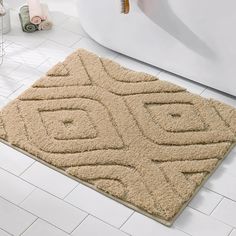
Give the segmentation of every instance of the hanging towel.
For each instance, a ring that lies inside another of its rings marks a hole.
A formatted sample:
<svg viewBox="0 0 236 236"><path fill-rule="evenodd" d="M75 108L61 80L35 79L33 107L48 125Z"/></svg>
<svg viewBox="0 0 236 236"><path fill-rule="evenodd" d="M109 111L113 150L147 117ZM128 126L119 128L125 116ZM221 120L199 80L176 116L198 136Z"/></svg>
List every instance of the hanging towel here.
<svg viewBox="0 0 236 236"><path fill-rule="evenodd" d="M41 21L42 22L38 25L38 29L41 30L50 30L52 28L53 24L52 20L50 16L47 4L40 4L43 12L43 16L44 15L46 19Z"/></svg>
<svg viewBox="0 0 236 236"><path fill-rule="evenodd" d="M43 14L42 7L41 9L40 1L38 0L27 0L27 3L29 8L30 22L36 25L41 23L41 21L46 19L44 15Z"/></svg>
<svg viewBox="0 0 236 236"><path fill-rule="evenodd" d="M23 31L26 32L30 33L34 32L38 29L36 25L30 22L29 7L27 5L20 7L20 11L19 16L22 28Z"/></svg>

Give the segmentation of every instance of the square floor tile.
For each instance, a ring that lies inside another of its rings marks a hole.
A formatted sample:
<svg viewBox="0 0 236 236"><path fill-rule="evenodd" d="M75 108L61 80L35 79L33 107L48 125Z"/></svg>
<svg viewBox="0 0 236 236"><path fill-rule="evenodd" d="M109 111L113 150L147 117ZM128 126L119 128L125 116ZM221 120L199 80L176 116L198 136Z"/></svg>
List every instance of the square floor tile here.
<svg viewBox="0 0 236 236"><path fill-rule="evenodd" d="M53 58L57 60L58 63L60 60L64 60L66 56L67 56L73 52L74 51L72 48L64 46L50 40L47 40L38 47L37 46L36 51L41 52L39 53L45 57L43 58Z"/></svg>
<svg viewBox="0 0 236 236"><path fill-rule="evenodd" d="M25 83L21 82L24 83L16 90L7 97L8 99L12 100L16 98L24 92L30 87L33 82L29 83L31 82L26 83L24 82ZM19 83L21 83L20 81Z"/></svg>
<svg viewBox="0 0 236 236"><path fill-rule="evenodd" d="M26 65L22 65L10 73L9 74L9 75L14 81L23 83L23 84L28 81L34 82L35 81L39 79L43 74L43 73L39 71L32 67Z"/></svg>
<svg viewBox="0 0 236 236"><path fill-rule="evenodd" d="M23 85L19 83L17 83L12 79L4 75L0 75L0 96L8 97L11 94L15 91Z"/></svg>
<svg viewBox="0 0 236 236"><path fill-rule="evenodd" d="M236 202L228 199L224 198L214 211L213 210L212 216L234 227L236 227Z"/></svg>
<svg viewBox="0 0 236 236"><path fill-rule="evenodd" d="M21 235L24 236L68 236L70 235L64 232L52 225L40 219L38 219Z"/></svg>
<svg viewBox="0 0 236 236"><path fill-rule="evenodd" d="M49 10L57 11L62 12L65 14L65 15L78 17L78 13L76 3L74 0L66 0L68 1L62 0L42 0L42 2L44 2L48 4Z"/></svg>
<svg viewBox="0 0 236 236"><path fill-rule="evenodd" d="M43 165L38 162L35 162L32 166L25 171L21 177L27 181L40 188L60 198L64 198L73 188L79 184L75 181L58 172L53 170L50 168Z"/></svg>
<svg viewBox="0 0 236 236"><path fill-rule="evenodd" d="M211 213L214 209L219 203L223 198L222 196L211 191L205 188L201 188L200 190L191 201L189 204L189 206L193 208L206 214L210 215Z"/></svg>
<svg viewBox="0 0 236 236"><path fill-rule="evenodd" d="M222 167L224 166L220 166L207 181L205 184L206 188L207 188L215 192L232 199L236 201L236 187L235 189L236 183L236 176L231 174L230 172L224 171L226 170Z"/></svg>
<svg viewBox="0 0 236 236"><path fill-rule="evenodd" d="M116 227L120 227L127 219L132 213L133 212L132 210L105 196L81 184L80 183L65 199L65 200L79 208L103 220Z"/></svg>
<svg viewBox="0 0 236 236"><path fill-rule="evenodd" d="M13 61L13 60L8 59L4 57L3 60L3 62L0 67L0 74L3 75L7 75L11 72L13 71L21 65L21 63Z"/></svg>
<svg viewBox="0 0 236 236"><path fill-rule="evenodd" d="M231 174L235 176L236 178L236 171L235 173L236 167L236 147L234 147L228 155L223 161L220 166L220 168L223 168L226 172Z"/></svg>
<svg viewBox="0 0 236 236"><path fill-rule="evenodd" d="M45 31L40 31L41 35L46 38L63 45L68 47L71 46L77 42L81 39L81 36L70 31L68 31L62 28L57 26L53 26L51 30Z"/></svg>
<svg viewBox="0 0 236 236"><path fill-rule="evenodd" d="M48 57L44 58L46 57L40 53L41 52L35 49L27 49L19 44L13 43L12 44L5 48L5 58L7 58L19 63L21 63L32 67L36 67L43 63L47 58Z"/></svg>
<svg viewBox="0 0 236 236"><path fill-rule="evenodd" d="M26 211L1 198L0 199L0 228L8 232L13 235L19 235L29 227L36 219L36 217Z"/></svg>
<svg viewBox="0 0 236 236"><path fill-rule="evenodd" d="M152 236L156 235L165 236L187 236L187 234L179 230L172 226L173 227L168 227L161 224L143 215L138 213L134 213L129 219L122 227L121 229L126 232L132 235L139 236Z"/></svg>
<svg viewBox="0 0 236 236"><path fill-rule="evenodd" d="M38 70L46 74L53 66L57 64L59 60L55 58L50 58L48 59L44 62L38 67L37 66L37 70Z"/></svg>
<svg viewBox="0 0 236 236"><path fill-rule="evenodd" d="M84 30L81 24L80 23L79 19L75 17L70 17L66 19L60 26L65 29L72 32L80 35L85 37L89 37L87 33Z"/></svg>
<svg viewBox="0 0 236 236"><path fill-rule="evenodd" d="M176 227L189 234L193 236L207 236L211 235L218 236L228 236L232 229L233 228L211 217L197 211L188 207L187 207L177 219L174 224Z"/></svg>
<svg viewBox="0 0 236 236"><path fill-rule="evenodd" d="M13 43L9 40L3 39L3 47L4 49L11 44Z"/></svg>
<svg viewBox="0 0 236 236"><path fill-rule="evenodd" d="M59 11L55 11L54 9L50 9L50 16L52 19L54 25L62 26L61 25L70 17L64 13L65 12Z"/></svg>
<svg viewBox="0 0 236 236"><path fill-rule="evenodd" d="M22 207L27 210L56 226L61 229L69 233L75 229L86 216L86 213L57 198L43 191L37 189L27 197L21 204Z"/></svg>
<svg viewBox="0 0 236 236"><path fill-rule="evenodd" d="M16 175L19 175L29 167L34 161L34 160L25 155L18 151L17 151L9 146L0 142L0 167Z"/></svg>
<svg viewBox="0 0 236 236"><path fill-rule="evenodd" d="M80 235L87 236L95 236L93 235L100 236L128 236L125 233L107 224L92 216L88 216L75 230L72 234L74 236L82 236Z"/></svg>
<svg viewBox="0 0 236 236"><path fill-rule="evenodd" d="M8 172L1 169L0 170L0 196L4 198L13 203L18 204L24 200L34 189L34 187L28 183L22 180L16 176Z"/></svg>

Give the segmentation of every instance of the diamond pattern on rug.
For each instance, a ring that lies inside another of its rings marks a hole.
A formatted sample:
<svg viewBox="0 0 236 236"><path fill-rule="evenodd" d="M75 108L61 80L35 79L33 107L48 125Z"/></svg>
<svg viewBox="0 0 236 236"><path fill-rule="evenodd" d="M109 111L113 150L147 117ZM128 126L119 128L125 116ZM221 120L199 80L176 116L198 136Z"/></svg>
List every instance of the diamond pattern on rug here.
<svg viewBox="0 0 236 236"><path fill-rule="evenodd" d="M236 137L236 110L230 106L189 93L183 88L168 82L162 81L148 74L132 71L122 67L116 63L80 49L75 52L49 70L47 74L36 82L32 87L2 109L0 116L0 138L10 144L28 153L38 159L67 173L93 188L121 202L126 205L163 223L170 224L185 205L196 192L199 187L226 155L235 143Z"/></svg>

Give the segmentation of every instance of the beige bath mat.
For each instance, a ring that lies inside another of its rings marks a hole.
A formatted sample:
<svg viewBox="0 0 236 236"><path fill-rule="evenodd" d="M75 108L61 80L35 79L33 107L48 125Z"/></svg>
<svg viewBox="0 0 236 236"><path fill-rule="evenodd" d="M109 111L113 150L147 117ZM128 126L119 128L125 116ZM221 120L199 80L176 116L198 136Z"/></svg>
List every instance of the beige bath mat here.
<svg viewBox="0 0 236 236"><path fill-rule="evenodd" d="M159 80L153 76L128 70L109 60L100 58L93 54L83 50L78 50L69 56L63 63L59 63L24 93L5 107L1 112L0 119L0 134L1 140L58 170L134 209L169 226L206 179L226 155L233 146L236 136L236 110L230 106L189 93L185 89L173 84Z"/></svg>

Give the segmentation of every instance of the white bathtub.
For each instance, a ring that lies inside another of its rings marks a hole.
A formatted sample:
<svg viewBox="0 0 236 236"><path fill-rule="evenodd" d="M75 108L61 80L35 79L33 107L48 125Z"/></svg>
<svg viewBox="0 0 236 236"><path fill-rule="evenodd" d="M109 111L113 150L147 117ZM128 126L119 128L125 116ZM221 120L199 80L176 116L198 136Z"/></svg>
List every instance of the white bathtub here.
<svg viewBox="0 0 236 236"><path fill-rule="evenodd" d="M120 14L120 0L77 0L77 4L79 12L79 17L82 25L88 34L99 43L109 48L129 56L185 77L189 79L236 96L236 0L230 0L143 0L131 1L131 12L127 15Z"/></svg>

